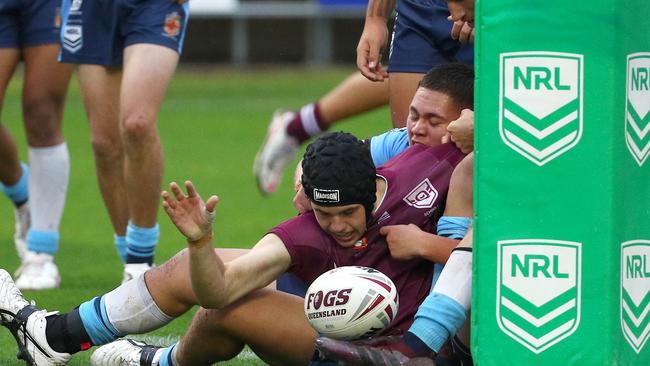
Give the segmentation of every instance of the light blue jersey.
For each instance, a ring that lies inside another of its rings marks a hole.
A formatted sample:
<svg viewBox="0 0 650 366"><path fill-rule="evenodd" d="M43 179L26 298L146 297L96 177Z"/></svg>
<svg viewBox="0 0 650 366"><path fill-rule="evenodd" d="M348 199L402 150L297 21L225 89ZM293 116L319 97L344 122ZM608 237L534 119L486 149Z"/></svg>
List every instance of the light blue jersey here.
<svg viewBox="0 0 650 366"><path fill-rule="evenodd" d="M409 147L408 140L407 128L396 128L377 136L372 137L370 140L370 150L373 162L377 168Z"/></svg>

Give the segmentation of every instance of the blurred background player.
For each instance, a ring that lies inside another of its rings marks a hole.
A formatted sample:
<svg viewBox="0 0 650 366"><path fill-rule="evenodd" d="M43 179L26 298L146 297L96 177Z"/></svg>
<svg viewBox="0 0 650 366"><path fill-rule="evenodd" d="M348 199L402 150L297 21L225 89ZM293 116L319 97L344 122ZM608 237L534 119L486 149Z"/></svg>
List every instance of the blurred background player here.
<svg viewBox="0 0 650 366"><path fill-rule="evenodd" d="M64 23L61 35L62 49L60 58L62 62L79 64L78 73L82 95L90 125L99 186L114 229L114 241L118 251L125 264L124 281L137 276L152 267L155 248L159 239L157 216L163 171L163 155L157 124L159 111L166 91L179 59L189 15L187 0L156 0L134 3L124 0L90 1L64 0L62 7Z"/></svg>
<svg viewBox="0 0 650 366"><path fill-rule="evenodd" d="M20 61L24 62L22 93L23 120L28 141L29 173L26 165L20 163L16 146L8 130L0 124L0 182L5 193L16 206L16 232L14 237L21 264L16 273L16 285L22 289L45 289L59 287L60 277L54 258L59 246L59 226L63 212L68 184L70 164L68 149L63 137L61 129L65 97L72 69L69 65L62 65L57 62L60 23L59 0L8 0L0 3L0 107L4 99L9 81Z"/></svg>
<svg viewBox="0 0 650 366"><path fill-rule="evenodd" d="M256 156L253 169L258 188L262 194L267 195L275 192L286 166L293 160L301 144L329 129L332 125L349 117L361 114L388 104L388 83L373 83L360 74L356 72L348 77L319 100L308 104L295 111L284 109L279 109L274 112L265 140Z"/></svg>
<svg viewBox="0 0 650 366"><path fill-rule="evenodd" d="M391 120L394 127L405 127L409 105L424 74L434 66L455 61L473 65L473 47L462 45L451 37L452 25L448 20L450 13L444 0L428 0L424 1L404 0L398 2L396 10L394 0L369 0L365 24L357 50L357 65L363 76L374 82L388 81L381 87L374 87L370 84L351 77L320 101L302 107L299 112L275 111L265 139L256 156L254 167L254 172L259 190L266 195L273 193L279 184L286 166L293 160L300 145L308 139L321 133L334 123L344 118L384 105L387 92L391 113ZM381 63L383 53L388 41L387 21L395 9L396 13L390 51L388 69L384 68ZM343 107L344 113L335 110Z"/></svg>

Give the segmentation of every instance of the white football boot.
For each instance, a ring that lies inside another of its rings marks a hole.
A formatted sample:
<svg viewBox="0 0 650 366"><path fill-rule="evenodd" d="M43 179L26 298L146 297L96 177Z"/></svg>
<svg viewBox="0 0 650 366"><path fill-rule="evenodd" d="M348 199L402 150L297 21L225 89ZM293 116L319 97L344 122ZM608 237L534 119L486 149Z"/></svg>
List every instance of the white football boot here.
<svg viewBox="0 0 650 366"><path fill-rule="evenodd" d="M26 242L27 234L31 222L29 208L29 204L30 203L26 202L16 208L14 213L15 215L15 227L14 240L17 253L22 262L27 251L27 246Z"/></svg>
<svg viewBox="0 0 650 366"><path fill-rule="evenodd" d="M26 290L38 290L58 288L60 284L60 279L59 272L52 255L27 251L24 257L21 265L16 272L16 285L19 289Z"/></svg>
<svg viewBox="0 0 650 366"><path fill-rule="evenodd" d="M91 364L94 366L157 366L161 357L163 348L148 345L142 342L129 339L123 339L101 346L95 351L91 357Z"/></svg>
<svg viewBox="0 0 650 366"><path fill-rule="evenodd" d="M18 348L17 357L25 361L30 366L53 366L66 365L72 356L66 353L60 353L53 350L49 345L46 338L46 317L53 314L37 308L25 300L9 274L4 270L0 269L0 325L7 327L16 340Z"/></svg>
<svg viewBox="0 0 650 366"><path fill-rule="evenodd" d="M280 184L284 170L287 166L295 157L300 145L296 139L287 134L287 127L296 114L295 112L278 108L274 113L265 139L256 156L253 170L260 192L266 195L272 194Z"/></svg>
<svg viewBox="0 0 650 366"><path fill-rule="evenodd" d="M127 282L142 275L147 271L154 267L146 263L127 263L124 268L122 284Z"/></svg>

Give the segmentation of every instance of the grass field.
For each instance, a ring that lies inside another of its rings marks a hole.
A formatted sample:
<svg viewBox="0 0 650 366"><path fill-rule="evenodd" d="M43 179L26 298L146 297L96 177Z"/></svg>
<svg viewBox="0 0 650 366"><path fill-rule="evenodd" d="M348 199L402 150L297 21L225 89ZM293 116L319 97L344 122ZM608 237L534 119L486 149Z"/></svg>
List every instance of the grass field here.
<svg viewBox="0 0 650 366"><path fill-rule="evenodd" d="M268 69L250 71L212 70L181 68L172 83L162 110L159 123L166 160L164 181L192 179L203 196L215 193L220 196L215 227L215 246L250 247L272 226L295 214L291 204L291 179L285 179L279 193L269 198L263 198L257 191L251 171L254 155L266 132L267 122L276 107L296 108L319 97L340 81L352 70L332 69L316 69L296 71ZM112 243L112 229L98 190L87 124L76 80L72 80L66 106L64 128L71 156L71 174L66 208L61 226L61 246L56 258L62 277L61 289L25 293L26 298L36 300L39 307L65 311L92 297L114 288L121 281L122 267ZM13 212L8 199L0 198L0 266L13 273L19 263L13 245ZM11 129L19 144L23 160L27 156L20 114L20 79L16 78L10 85L1 116L3 123ZM390 125L388 111L381 109L345 122L335 128L350 131L360 136L369 136L386 130ZM160 264L184 247L184 242L164 214L160 211L161 240L155 261ZM160 330L147 335L149 340L166 344L178 339L190 321L190 313ZM0 365L21 365L15 358L15 343L8 331L0 328ZM264 364L248 352L225 364L232 365L249 365ZM85 365L89 363L90 351L74 356L71 365Z"/></svg>

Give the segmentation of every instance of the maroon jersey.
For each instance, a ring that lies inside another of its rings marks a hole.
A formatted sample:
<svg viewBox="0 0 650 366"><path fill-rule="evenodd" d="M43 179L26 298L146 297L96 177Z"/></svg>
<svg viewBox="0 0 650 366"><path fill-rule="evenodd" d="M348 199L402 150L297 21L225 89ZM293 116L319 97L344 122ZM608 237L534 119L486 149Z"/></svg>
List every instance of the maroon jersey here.
<svg viewBox="0 0 650 366"><path fill-rule="evenodd" d="M284 222L270 231L283 241L291 257L289 272L293 273L307 284L311 284L320 274L336 267L353 265L375 268L390 277L395 284L399 294L399 311L386 333L403 333L407 331L420 304L430 291L433 269L432 263L421 259L399 261L391 257L385 238L378 233L382 226L412 223L431 233L436 222L442 214L452 171L464 156L452 143L435 147L417 146L411 147L376 170L378 176L386 181L386 192L368 225L364 238L368 243L365 249L345 248L340 245L329 235L321 229L313 213L307 213Z"/></svg>

